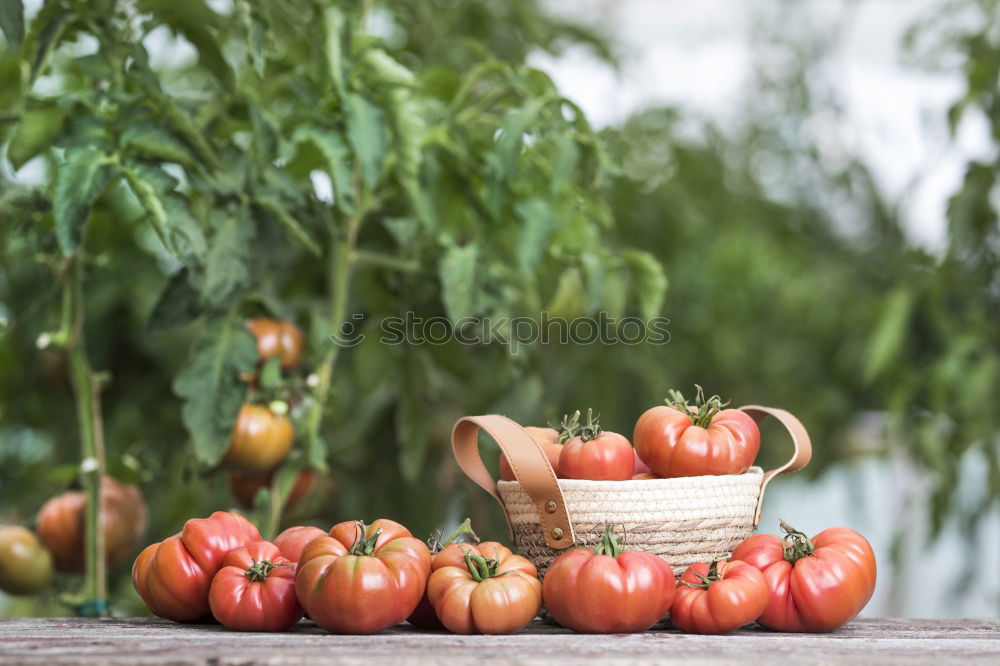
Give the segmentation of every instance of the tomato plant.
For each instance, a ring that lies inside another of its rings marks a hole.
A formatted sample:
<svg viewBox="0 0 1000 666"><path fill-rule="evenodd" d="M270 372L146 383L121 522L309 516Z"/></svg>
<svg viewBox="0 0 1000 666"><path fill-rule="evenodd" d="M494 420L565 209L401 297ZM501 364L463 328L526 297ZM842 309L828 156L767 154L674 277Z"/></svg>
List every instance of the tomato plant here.
<svg viewBox="0 0 1000 666"><path fill-rule="evenodd" d="M335 633L369 634L400 623L412 614L423 595L430 570L431 557L426 545L414 538L405 527L388 519L379 519L367 526L360 521L339 523L331 529L330 536L315 539L307 545L299 562L296 583L298 598L305 611L320 627Z"/></svg>
<svg viewBox="0 0 1000 666"><path fill-rule="evenodd" d="M276 410L271 406L244 404L240 410L223 461L226 465L240 469L259 471L268 471L284 459L290 450L293 442L293 427L291 421L280 408Z"/></svg>
<svg viewBox="0 0 1000 666"><path fill-rule="evenodd" d="M246 326L256 339L258 356L263 361L276 357L280 359L281 368L287 370L296 366L301 358L303 350L303 338L301 330L292 322L268 318L255 318L247 321Z"/></svg>
<svg viewBox="0 0 1000 666"><path fill-rule="evenodd" d="M671 620L676 627L687 633L714 634L728 633L758 618L768 603L768 591L766 582L757 568L744 562L734 559L709 563L696 563L688 568L677 584L677 592L670 610Z"/></svg>
<svg viewBox="0 0 1000 666"><path fill-rule="evenodd" d="M233 550L226 555L221 567L212 580L209 593L209 603L212 614L219 623L228 628L241 631L282 631L294 625L302 616L302 610L297 599L295 589L295 565L283 556L275 544L264 541L258 541Z"/></svg>
<svg viewBox="0 0 1000 666"><path fill-rule="evenodd" d="M180 533L145 548L135 560L132 570L133 585L150 610L160 617L181 622L190 622L203 619L210 613L209 593L212 580L221 567L226 556L232 550L261 540L257 527L241 516L225 512L216 512L207 518L187 520Z"/></svg>
<svg viewBox="0 0 1000 666"><path fill-rule="evenodd" d="M859 532L843 527L827 528L811 539L782 521L781 526L786 535L781 539L774 535L754 535L738 546L732 556L761 569L770 591L769 602L757 622L770 629L791 632L821 632L836 629L855 617L871 599L876 583L876 560L869 542Z"/></svg>
<svg viewBox="0 0 1000 666"><path fill-rule="evenodd" d="M496 542L485 542L477 545L455 544L446 547L435 559L440 563L427 582L427 596L441 622L452 632L463 634L507 634L516 632L530 623L540 610L542 598L542 585L533 564L525 558L514 554L506 547Z"/></svg>
<svg viewBox="0 0 1000 666"><path fill-rule="evenodd" d="M229 471L229 484L231 493L244 508L251 509L254 505L254 499L260 489L271 486L276 470L262 471L247 471L238 469ZM316 477L316 471L311 468L303 468L296 478L288 494L283 506L284 510L290 510L308 495L315 483Z"/></svg>
<svg viewBox="0 0 1000 666"><path fill-rule="evenodd" d="M436 531L428 540L428 547L431 554L431 572L449 564L452 560L439 557L448 547L460 543L468 543L475 544L479 543L479 539L471 527L471 520L467 517L455 530L445 537L442 530ZM444 626L429 600L426 590L417 606L407 619L410 624L426 630L443 630Z"/></svg>
<svg viewBox="0 0 1000 666"><path fill-rule="evenodd" d="M36 593L46 588L51 582L53 567L52 556L32 531L20 526L0 526L0 590L8 594L19 595Z"/></svg>
<svg viewBox="0 0 1000 666"><path fill-rule="evenodd" d="M298 564L303 551L310 541L319 537L327 537L327 532L317 527L311 526L292 526L281 532L272 542L277 546L282 556L294 563Z"/></svg>
<svg viewBox="0 0 1000 666"><path fill-rule="evenodd" d="M602 430L592 414L592 410L588 409L587 416L587 423L580 427L580 432L564 445L559 458L559 470L562 478L596 480L627 480L632 478L634 466L634 455L632 446L624 436L616 433Z"/></svg>
<svg viewBox="0 0 1000 666"><path fill-rule="evenodd" d="M699 385L693 409L679 392L671 391L667 404L651 408L641 415L635 426L633 437L636 453L653 473L661 477L737 474L745 472L754 462L760 448L760 432L752 418L740 410L726 409L717 395L705 400L703 391Z"/></svg>
<svg viewBox="0 0 1000 666"><path fill-rule="evenodd" d="M80 491L67 491L48 500L40 509L37 521L38 536L53 554L57 569L65 572L78 573L84 571L85 557L84 517L87 501L86 495ZM146 520L146 506L141 493L136 486L122 484L106 475L102 480L102 504L101 519L104 533L106 557L108 566L115 566L126 560L135 547L145 528Z"/></svg>
<svg viewBox="0 0 1000 666"><path fill-rule="evenodd" d="M665 561L651 553L625 550L620 537L615 537L609 526L595 550L577 549L561 554L552 562L543 580L543 600L552 617L561 625L579 632L598 633L631 633L645 631L662 619L670 608L675 592L673 571Z"/></svg>

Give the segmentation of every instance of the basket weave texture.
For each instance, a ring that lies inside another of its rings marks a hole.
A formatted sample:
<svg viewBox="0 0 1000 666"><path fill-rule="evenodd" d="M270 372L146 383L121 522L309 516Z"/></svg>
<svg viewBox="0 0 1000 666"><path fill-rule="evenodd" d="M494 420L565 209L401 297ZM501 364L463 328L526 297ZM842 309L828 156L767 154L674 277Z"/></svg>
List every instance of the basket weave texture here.
<svg viewBox="0 0 1000 666"><path fill-rule="evenodd" d="M744 474L627 481L596 481L560 479L559 483L575 534L577 547L592 547L598 544L607 524L613 526L617 535L624 528L629 549L655 553L664 559L678 577L692 564L728 557L736 546L752 533L763 476L762 468L752 467ZM537 507L517 481L499 481L496 488L507 510L516 550L532 561L542 575L556 556L565 551L552 549L544 541Z"/></svg>

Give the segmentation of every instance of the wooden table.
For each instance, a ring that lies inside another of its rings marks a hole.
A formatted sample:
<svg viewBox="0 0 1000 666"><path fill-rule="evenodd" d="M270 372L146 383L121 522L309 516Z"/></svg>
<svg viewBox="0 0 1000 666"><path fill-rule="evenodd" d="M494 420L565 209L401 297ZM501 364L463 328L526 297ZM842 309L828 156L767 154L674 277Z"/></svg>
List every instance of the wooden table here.
<svg viewBox="0 0 1000 666"><path fill-rule="evenodd" d="M178 664L219 665L347 664L358 666L425 664L564 664L699 663L753 663L809 665L820 663L937 664L946 662L1000 665L1000 620L941 620L861 619L831 634L776 634L751 625L726 637L685 635L668 628L632 635L581 635L538 622L513 637L469 636L419 632L405 625L371 636L342 636L327 634L305 620L286 633L260 634L230 632L216 625L180 625L160 620L122 619L37 618L0 620L0 664Z"/></svg>

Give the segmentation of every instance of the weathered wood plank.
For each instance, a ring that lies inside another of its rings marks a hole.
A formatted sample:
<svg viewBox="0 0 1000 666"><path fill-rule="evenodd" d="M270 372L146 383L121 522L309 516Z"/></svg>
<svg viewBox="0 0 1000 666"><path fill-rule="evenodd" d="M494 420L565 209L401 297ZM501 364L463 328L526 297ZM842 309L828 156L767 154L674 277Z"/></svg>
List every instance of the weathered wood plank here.
<svg viewBox="0 0 1000 666"><path fill-rule="evenodd" d="M935 620L861 619L829 635L776 634L751 625L728 636L694 637L665 628L635 635L582 635L537 622L518 635L498 637L419 632L405 625L371 636L338 636L325 633L309 622L302 622L291 631L278 634L256 634L229 632L216 625L179 625L159 620L137 619L100 620L47 618L0 620L0 663L72 665L107 664L168 664L210 666L268 664L352 664L403 666L422 663L539 664L716 663L814 664L819 663L935 664L960 661L967 664L1000 664L1000 620Z"/></svg>

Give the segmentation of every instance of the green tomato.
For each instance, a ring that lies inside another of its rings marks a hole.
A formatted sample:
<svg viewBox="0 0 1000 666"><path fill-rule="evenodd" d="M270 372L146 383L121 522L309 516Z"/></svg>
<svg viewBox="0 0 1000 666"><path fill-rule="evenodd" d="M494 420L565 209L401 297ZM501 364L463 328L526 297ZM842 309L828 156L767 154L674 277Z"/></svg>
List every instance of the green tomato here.
<svg viewBox="0 0 1000 666"><path fill-rule="evenodd" d="M0 531L0 590L15 595L36 593L48 586L52 578L53 566L51 554L41 543L33 532L25 528L17 526L1 526Z"/></svg>

